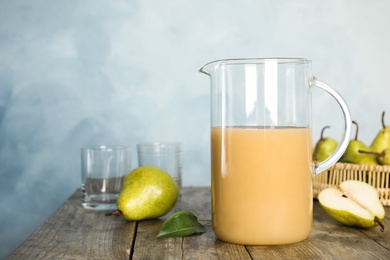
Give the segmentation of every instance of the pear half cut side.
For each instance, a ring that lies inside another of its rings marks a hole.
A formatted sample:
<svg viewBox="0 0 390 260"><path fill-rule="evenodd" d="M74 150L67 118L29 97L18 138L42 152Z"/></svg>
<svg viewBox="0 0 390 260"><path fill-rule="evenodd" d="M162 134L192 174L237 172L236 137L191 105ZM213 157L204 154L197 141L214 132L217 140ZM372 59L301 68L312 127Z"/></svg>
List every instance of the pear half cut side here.
<svg viewBox="0 0 390 260"><path fill-rule="evenodd" d="M385 228L381 222L385 216L385 210L379 199L378 193L376 189L367 183L359 181L350 180L341 183L338 187L333 187L322 190L318 196L318 199L321 206L328 215L340 223L350 226L354 226L366 228L372 227L380 225L382 232Z"/></svg>

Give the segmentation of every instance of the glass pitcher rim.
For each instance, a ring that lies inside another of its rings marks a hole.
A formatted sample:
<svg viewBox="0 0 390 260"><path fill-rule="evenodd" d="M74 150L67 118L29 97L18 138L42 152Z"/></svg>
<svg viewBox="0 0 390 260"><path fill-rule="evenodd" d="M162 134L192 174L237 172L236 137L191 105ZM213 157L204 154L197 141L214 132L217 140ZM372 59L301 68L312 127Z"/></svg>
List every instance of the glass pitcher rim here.
<svg viewBox="0 0 390 260"><path fill-rule="evenodd" d="M220 59L212 61L207 63L199 69L199 72L208 74L207 73L205 69L206 68L213 64L234 65L256 64L263 64L268 61L277 61L278 64L306 64L311 63L311 60L305 58L293 57L267 57L265 58L236 58Z"/></svg>

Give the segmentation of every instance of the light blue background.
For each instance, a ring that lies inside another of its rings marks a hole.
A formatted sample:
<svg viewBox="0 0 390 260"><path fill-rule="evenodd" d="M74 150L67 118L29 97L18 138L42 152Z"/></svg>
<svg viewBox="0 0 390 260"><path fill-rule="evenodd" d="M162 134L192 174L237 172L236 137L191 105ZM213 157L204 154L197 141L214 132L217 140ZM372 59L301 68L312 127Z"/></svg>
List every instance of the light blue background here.
<svg viewBox="0 0 390 260"><path fill-rule="evenodd" d="M0 254L0 259L10 253L80 185L79 148L87 144L127 144L133 147L133 166L137 166L135 147L138 142L156 140L181 141L184 145L184 185L209 185L209 79L197 70L211 60L227 58L285 56L303 57L313 60L313 72L320 79L334 86L349 104L353 119L360 123L360 139L369 144L379 128L381 111L388 110L387 120L390 125L390 85L389 81L390 57L390 0L275 1L233 0L220 1L192 0L172 1L145 0L139 1L54 0L12 1L0 0ZM326 134L337 139L340 135L340 111L334 101L320 90L313 90L313 141L317 141L322 126L331 125Z"/></svg>

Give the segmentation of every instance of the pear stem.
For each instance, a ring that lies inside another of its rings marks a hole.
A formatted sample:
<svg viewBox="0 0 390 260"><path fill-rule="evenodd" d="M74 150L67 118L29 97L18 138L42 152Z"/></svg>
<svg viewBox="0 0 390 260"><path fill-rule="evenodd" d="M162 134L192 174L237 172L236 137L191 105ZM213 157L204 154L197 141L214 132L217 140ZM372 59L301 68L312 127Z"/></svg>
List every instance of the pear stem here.
<svg viewBox="0 0 390 260"><path fill-rule="evenodd" d="M118 210L113 210L115 211L105 213L105 216L118 216L122 213Z"/></svg>
<svg viewBox="0 0 390 260"><path fill-rule="evenodd" d="M383 129L387 128L386 127L384 120L385 116L385 111L382 112L382 117L381 121Z"/></svg>
<svg viewBox="0 0 390 260"><path fill-rule="evenodd" d="M356 128L355 136L354 140L358 140L358 137L359 127L357 122L353 120L352 123L355 124Z"/></svg>
<svg viewBox="0 0 390 260"><path fill-rule="evenodd" d="M372 154L377 156L377 159L382 159L385 155L385 149L384 151L380 153L372 151L370 151L358 150L359 153Z"/></svg>
<svg viewBox="0 0 390 260"><path fill-rule="evenodd" d="M370 151L358 150L359 153L369 154L378 155L376 156L381 156L381 153Z"/></svg>
<svg viewBox="0 0 390 260"><path fill-rule="evenodd" d="M385 227L378 217L375 216L374 218L374 222L376 222L380 227L381 232L384 232L385 228Z"/></svg>
<svg viewBox="0 0 390 260"><path fill-rule="evenodd" d="M330 128L330 126L327 126L323 127L323 128L321 132L320 139L322 140L325 138L323 136L325 129Z"/></svg>

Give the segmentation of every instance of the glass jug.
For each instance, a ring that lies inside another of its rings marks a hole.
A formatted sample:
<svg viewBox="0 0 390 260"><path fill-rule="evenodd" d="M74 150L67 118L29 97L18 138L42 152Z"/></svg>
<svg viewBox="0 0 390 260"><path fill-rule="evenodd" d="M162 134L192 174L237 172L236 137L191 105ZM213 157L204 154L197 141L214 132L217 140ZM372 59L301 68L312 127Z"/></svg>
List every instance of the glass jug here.
<svg viewBox="0 0 390 260"><path fill-rule="evenodd" d="M349 143L351 124L351 117L345 101L332 87L316 79L311 73L311 60L299 58L268 58L266 59L231 59L214 61L203 66L199 71L210 76L211 82L211 164L212 206L212 224L214 232L220 240L236 244L255 245L287 244L304 240L308 237L312 226L313 212L312 177L333 165L341 156ZM311 130L311 89L314 85L333 95L343 112L344 125L341 141L335 152L326 160L316 165L312 160L313 148Z"/></svg>

